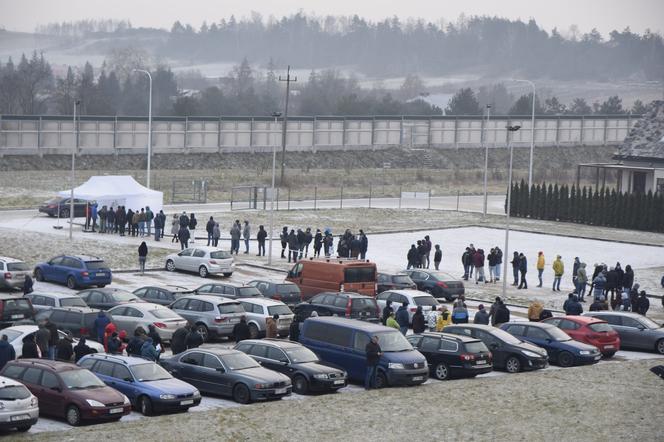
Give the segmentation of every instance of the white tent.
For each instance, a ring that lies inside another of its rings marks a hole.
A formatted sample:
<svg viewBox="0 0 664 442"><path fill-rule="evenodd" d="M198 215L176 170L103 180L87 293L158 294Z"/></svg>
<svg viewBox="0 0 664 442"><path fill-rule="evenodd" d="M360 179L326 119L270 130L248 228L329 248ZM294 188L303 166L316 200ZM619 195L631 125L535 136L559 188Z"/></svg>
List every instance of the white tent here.
<svg viewBox="0 0 664 442"><path fill-rule="evenodd" d="M74 198L97 202L99 208L105 205L110 208L111 206L115 208L120 205L128 209L135 210L149 206L152 211L156 213L163 208L163 192L151 190L141 185L130 176L93 176L88 181L74 189ZM72 190L65 190L58 193L62 197L70 197Z"/></svg>

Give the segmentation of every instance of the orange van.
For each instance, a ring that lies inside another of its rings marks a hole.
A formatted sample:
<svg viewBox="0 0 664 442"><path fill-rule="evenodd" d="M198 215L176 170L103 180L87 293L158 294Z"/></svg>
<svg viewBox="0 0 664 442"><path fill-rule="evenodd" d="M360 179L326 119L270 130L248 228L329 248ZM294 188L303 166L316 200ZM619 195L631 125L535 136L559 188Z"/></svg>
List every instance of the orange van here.
<svg viewBox="0 0 664 442"><path fill-rule="evenodd" d="M294 283L300 287L302 302L319 293L328 291L333 292L353 292L370 296L376 296L377 278L376 263L363 260L336 258L312 258L297 262L289 272L286 280Z"/></svg>

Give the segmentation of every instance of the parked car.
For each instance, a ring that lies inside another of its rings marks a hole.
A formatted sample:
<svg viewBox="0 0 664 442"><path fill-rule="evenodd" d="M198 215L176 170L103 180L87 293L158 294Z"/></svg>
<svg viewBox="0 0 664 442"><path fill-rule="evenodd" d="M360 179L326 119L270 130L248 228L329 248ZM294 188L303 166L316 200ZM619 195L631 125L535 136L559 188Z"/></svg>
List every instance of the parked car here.
<svg viewBox="0 0 664 442"><path fill-rule="evenodd" d="M88 307L86 303L82 300L80 296L70 294L54 293L43 293L33 292L23 296L24 298L29 299L36 313L56 307Z"/></svg>
<svg viewBox="0 0 664 442"><path fill-rule="evenodd" d="M142 300L130 292L124 290L112 288L101 288L97 289L90 289L81 291L76 294L90 307L103 310L108 310L116 306L123 305L129 303L143 302Z"/></svg>
<svg viewBox="0 0 664 442"><path fill-rule="evenodd" d="M252 286L242 284L227 282L229 283L216 283L204 284L193 291L197 294L221 296L230 299L249 298L253 297L258 298L262 298L263 296L257 288Z"/></svg>
<svg viewBox="0 0 664 442"><path fill-rule="evenodd" d="M347 371L349 380L363 383L366 372L366 346L372 336L378 336L383 354L380 359L376 376L376 387L381 388L386 386L405 385L420 385L428 379L429 368L425 357L415 349L398 330L377 324L336 317L316 317L307 319L302 323L299 342L317 354L322 361L342 368Z"/></svg>
<svg viewBox="0 0 664 442"><path fill-rule="evenodd" d="M371 262L353 259L329 258L311 258L307 260L301 260L295 264L289 272L286 280L295 283L300 289L302 293L301 300L305 301L313 296L322 292L354 292L369 296L376 296L376 264Z"/></svg>
<svg viewBox="0 0 664 442"><path fill-rule="evenodd" d="M302 394L323 391L335 391L347 385L347 373L342 369L322 363L315 353L296 342L273 339L263 339L261 340L245 340L237 344L234 348L252 357L265 368L285 374L291 379L294 393Z"/></svg>
<svg viewBox="0 0 664 442"><path fill-rule="evenodd" d="M477 339L460 335L446 333L426 332L407 336L407 341L416 349L425 356L430 369L431 375L440 380L461 377L472 377L492 371L492 355L484 343Z"/></svg>
<svg viewBox="0 0 664 442"><path fill-rule="evenodd" d="M403 274L399 274L377 273L377 289L376 293L379 294L387 290L405 290L409 289L416 290L417 287L413 280L407 275Z"/></svg>
<svg viewBox="0 0 664 442"><path fill-rule="evenodd" d="M104 287L112 282L112 274L111 270L104 261L100 258L82 255L62 255L53 258L47 262L41 263L37 265L34 271L35 278L39 281L46 281L66 284L68 288L73 289L92 286Z"/></svg>
<svg viewBox="0 0 664 442"><path fill-rule="evenodd" d="M0 334L4 334L8 336L8 341L15 351L17 359L22 356L23 339L30 335L34 335L38 331L38 326L34 325L17 325L2 330ZM104 353L104 346L100 343L93 340L88 340L86 337L86 344L93 350L98 353ZM60 324L56 324L58 327L59 338L62 339L66 336L66 333ZM79 338L74 338L72 346L74 346L79 342Z"/></svg>
<svg viewBox="0 0 664 442"><path fill-rule="evenodd" d="M116 421L131 412L131 405L129 399L123 394L112 388L108 387L96 376L90 371L69 363L42 359L21 359L7 363L2 371L2 375L16 380L22 383L39 399L39 413L65 419L70 425L76 426L85 421Z"/></svg>
<svg viewBox="0 0 664 442"><path fill-rule="evenodd" d="M628 348L636 350L655 351L660 354L664 354L664 327L656 323L650 319L637 313L623 312L613 312L604 311L600 312L586 312L582 316L591 316L607 322L619 335L622 348Z"/></svg>
<svg viewBox="0 0 664 442"><path fill-rule="evenodd" d="M71 332L73 336L78 338L83 337L87 339L98 339L96 332L95 321L100 310L87 307L58 307L47 310L43 310L35 316L36 321L48 318L62 330ZM113 317L107 313L109 320L113 321Z"/></svg>
<svg viewBox="0 0 664 442"><path fill-rule="evenodd" d="M70 218L71 198L55 197L41 204L38 209L39 213L44 213L51 217ZM86 207L89 202L82 199L74 199L74 217L77 218L86 216Z"/></svg>
<svg viewBox="0 0 664 442"><path fill-rule="evenodd" d="M0 328L4 328L10 326L19 321L34 319L35 313L34 309L29 299L27 299L20 297L22 298L10 298L0 299Z"/></svg>
<svg viewBox="0 0 664 442"><path fill-rule="evenodd" d="M264 298L243 298L238 300L244 309L250 332L250 336L254 339L265 335L266 329L266 319L276 314L280 315L277 321L277 332L280 337L286 337L289 333L290 326L294 318L293 312L282 302Z"/></svg>
<svg viewBox="0 0 664 442"><path fill-rule="evenodd" d="M150 286L142 287L133 291L132 293L144 301L167 306L169 305L182 296L193 293L193 290L178 286L167 285L169 286L162 286L158 287L154 286Z"/></svg>
<svg viewBox="0 0 664 442"><path fill-rule="evenodd" d="M255 287L259 290L264 297L281 301L287 305L295 305L301 302L301 291L297 285L288 281L276 281L265 279L259 279L248 282L247 285Z"/></svg>
<svg viewBox="0 0 664 442"><path fill-rule="evenodd" d="M162 358L160 364L174 376L197 387L201 392L219 396L232 397L236 402L245 404L250 402L271 399L278 399L291 394L292 387L290 379L285 375L262 367L252 358L237 350L226 349L214 350L198 348L189 350L169 358Z"/></svg>
<svg viewBox="0 0 664 442"><path fill-rule="evenodd" d="M131 335L136 328L140 326L147 331L149 325L154 325L156 331L162 341L170 342L173 334L177 329L183 327L187 324L187 320L169 308L156 304L145 302L139 302L128 305L119 305L109 310L109 313L113 319L113 322L119 330L126 330Z"/></svg>
<svg viewBox="0 0 664 442"><path fill-rule="evenodd" d="M313 297L306 302L301 304L296 307L296 313L302 318L308 318L314 310L321 316L338 316L372 322L379 322L381 312L376 300L372 297L350 292L323 292Z"/></svg>
<svg viewBox="0 0 664 442"><path fill-rule="evenodd" d="M241 317L245 316L245 312L240 303L235 300L227 299L216 296L198 295L191 295L180 298L169 307L175 312L191 323L201 335L205 341L215 337L231 336L235 324L239 322Z"/></svg>
<svg viewBox="0 0 664 442"><path fill-rule="evenodd" d="M575 341L567 334L555 326L551 324L532 322L508 322L503 324L499 327L516 337L541 347L545 349L549 357L549 361L563 367L567 367L575 365L593 364L597 362L601 359L601 354L598 349L594 346Z"/></svg>
<svg viewBox="0 0 664 442"><path fill-rule="evenodd" d="M425 269L410 269L403 272L410 277L416 285L418 290L429 293L436 298L444 298L448 301L454 300L459 296L464 294L465 290L463 282L446 273L438 271Z"/></svg>
<svg viewBox="0 0 664 442"><path fill-rule="evenodd" d="M492 353L494 370L496 368L504 370L510 373L516 373L520 371L532 370L546 368L548 364L548 356L546 350L530 343L519 339L512 335L498 328L486 325L478 324L454 324L444 328L442 332L468 336L481 340L489 349Z"/></svg>
<svg viewBox="0 0 664 442"><path fill-rule="evenodd" d="M113 388L126 395L134 408L147 416L164 412L178 411L183 412L200 404L201 398L200 392L194 386L175 378L158 364L141 358L116 355L101 355L97 354L83 357L77 364L81 367L85 368L96 374L106 385Z"/></svg>
<svg viewBox="0 0 664 442"><path fill-rule="evenodd" d="M547 318L541 322L551 324L559 328L569 335L573 339L597 347L605 358L612 357L620 348L620 338L618 334L606 321L587 316L570 315L570 316L555 317Z"/></svg>
<svg viewBox="0 0 664 442"><path fill-rule="evenodd" d="M23 289L26 275L31 275L31 268L24 262L17 259L0 256L0 289Z"/></svg>
<svg viewBox="0 0 664 442"><path fill-rule="evenodd" d="M413 316L417 310L417 307L421 306L425 317L432 309L438 308L439 302L429 293L409 289L407 290L393 290L385 291L376 296L376 300L381 312L386 305L388 300L392 301L392 306L395 312L399 306L406 302L408 303L409 322L412 324L412 320Z"/></svg>
<svg viewBox="0 0 664 442"><path fill-rule="evenodd" d="M197 273L204 278L211 274L223 274L226 278L231 276L235 268L234 260L229 252L213 247L200 246L185 249L178 253L174 253L167 256L165 266L166 270L171 271L178 270Z"/></svg>
<svg viewBox="0 0 664 442"><path fill-rule="evenodd" d="M26 432L38 421L39 415L38 399L22 384L11 378L0 376L0 429L5 430L15 429L20 432Z"/></svg>

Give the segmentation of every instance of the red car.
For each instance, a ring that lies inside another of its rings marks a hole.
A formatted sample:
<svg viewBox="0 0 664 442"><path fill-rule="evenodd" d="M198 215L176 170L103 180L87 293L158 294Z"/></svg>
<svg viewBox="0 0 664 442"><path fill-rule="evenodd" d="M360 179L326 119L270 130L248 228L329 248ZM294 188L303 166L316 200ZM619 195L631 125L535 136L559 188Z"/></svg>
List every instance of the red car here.
<svg viewBox="0 0 664 442"><path fill-rule="evenodd" d="M597 347L604 357L612 357L620 348L620 339L618 333L605 321L591 317L570 315L569 316L551 317L542 321L556 326L564 331L574 340L589 344Z"/></svg>

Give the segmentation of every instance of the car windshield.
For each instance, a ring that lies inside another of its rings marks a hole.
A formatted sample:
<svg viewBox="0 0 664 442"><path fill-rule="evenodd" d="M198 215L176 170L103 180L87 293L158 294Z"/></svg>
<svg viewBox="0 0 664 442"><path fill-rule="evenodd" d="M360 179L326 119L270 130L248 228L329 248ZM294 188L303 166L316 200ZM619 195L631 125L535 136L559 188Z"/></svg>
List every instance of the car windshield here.
<svg viewBox="0 0 664 442"><path fill-rule="evenodd" d="M79 389L101 388L106 385L96 376L86 369L77 369L75 370L69 370L61 372L60 376L68 389L74 390Z"/></svg>
<svg viewBox="0 0 664 442"><path fill-rule="evenodd" d="M260 292L257 288L253 287L242 287L244 288L239 288L238 293L239 293L239 297L258 297L262 296Z"/></svg>
<svg viewBox="0 0 664 442"><path fill-rule="evenodd" d="M218 307L219 313L224 314L239 313L243 313L245 312L241 304L237 303L230 303L226 304L219 304Z"/></svg>
<svg viewBox="0 0 664 442"><path fill-rule="evenodd" d="M437 306L438 302L431 296L420 296L412 298L416 306Z"/></svg>
<svg viewBox="0 0 664 442"><path fill-rule="evenodd" d="M172 377L167 371L160 366L154 363L147 363L143 364L132 366L132 370L136 379L143 382L171 379Z"/></svg>
<svg viewBox="0 0 664 442"><path fill-rule="evenodd" d="M465 348L468 353L475 353L488 352L488 349L485 344L481 341L478 341L474 342L468 342L464 343Z"/></svg>
<svg viewBox="0 0 664 442"><path fill-rule="evenodd" d="M222 363L231 370L241 370L250 368L261 367L255 360L243 353L238 352L238 353L229 354L221 356Z"/></svg>
<svg viewBox="0 0 664 442"><path fill-rule="evenodd" d="M277 314L282 315L291 315L292 311L285 305L273 305L275 306L270 306L268 307L268 311L269 315L273 315Z"/></svg>
<svg viewBox="0 0 664 442"><path fill-rule="evenodd" d="M11 263L7 263L7 270L10 271L28 271L31 269L30 268L26 263L22 262L15 262Z"/></svg>
<svg viewBox="0 0 664 442"><path fill-rule="evenodd" d="M286 354L293 363L297 363L318 362L319 360L315 353L308 349L304 347L295 347L297 348L285 349Z"/></svg>
<svg viewBox="0 0 664 442"><path fill-rule="evenodd" d="M18 338L18 337L22 335L22 333L18 331L9 329L5 329L0 332L0 334L2 334L7 335L8 339L8 342L11 342Z"/></svg>
<svg viewBox="0 0 664 442"><path fill-rule="evenodd" d="M610 332L613 330L611 326L607 323L601 322L603 323L595 323L588 325L588 328L595 332Z"/></svg>
<svg viewBox="0 0 664 442"><path fill-rule="evenodd" d="M495 337L507 344L516 345L520 344L522 341L517 338L511 334L505 331L500 329L495 328L491 330L490 334Z"/></svg>
<svg viewBox="0 0 664 442"><path fill-rule="evenodd" d="M114 299L118 301L125 302L133 301L139 299L133 294L128 292L120 291L114 291L113 294Z"/></svg>
<svg viewBox="0 0 664 442"><path fill-rule="evenodd" d="M181 318L178 314L167 308L162 308L164 309L156 309L150 310L150 313L155 317L159 319L179 319Z"/></svg>
<svg viewBox="0 0 664 442"><path fill-rule="evenodd" d="M86 266L89 270L93 270L106 269L108 268L104 261L86 261Z"/></svg>
<svg viewBox="0 0 664 442"><path fill-rule="evenodd" d="M293 284L281 284L276 286L276 292L280 294L286 294L295 293L299 295L300 291L299 287Z"/></svg>
<svg viewBox="0 0 664 442"><path fill-rule="evenodd" d="M0 400L8 400L8 401L20 399L24 399L29 398L31 394L27 388L23 385L19 385L11 386L12 385L0 388Z"/></svg>
<svg viewBox="0 0 664 442"><path fill-rule="evenodd" d="M231 255L226 251L215 251L210 253L210 258L215 259L226 259L231 258Z"/></svg>
<svg viewBox="0 0 664 442"><path fill-rule="evenodd" d="M409 284L413 284L412 280L409 276L405 275L396 275L392 277L392 281L395 283Z"/></svg>
<svg viewBox="0 0 664 442"><path fill-rule="evenodd" d="M27 309L31 309L29 301L26 299L8 299L3 302L5 302L4 306L6 310Z"/></svg>
<svg viewBox="0 0 664 442"><path fill-rule="evenodd" d="M570 336L560 329L556 327L551 327L546 330L552 337L555 340L561 342L571 340Z"/></svg>
<svg viewBox="0 0 664 442"><path fill-rule="evenodd" d="M87 307L87 305L81 298L77 297L73 297L69 298L61 298L60 303L61 307Z"/></svg>
<svg viewBox="0 0 664 442"><path fill-rule="evenodd" d="M650 329L657 329L662 327L650 319L644 316L639 318L639 321L646 327Z"/></svg>
<svg viewBox="0 0 664 442"><path fill-rule="evenodd" d="M412 350L413 348L412 346L400 332L396 330L391 331L376 333L379 339L378 343L382 351L392 352L396 352Z"/></svg>

